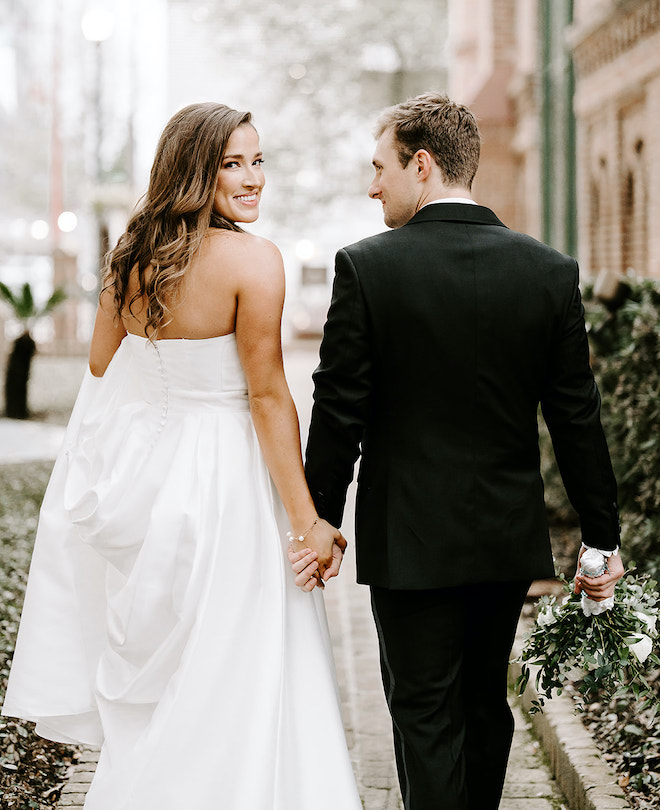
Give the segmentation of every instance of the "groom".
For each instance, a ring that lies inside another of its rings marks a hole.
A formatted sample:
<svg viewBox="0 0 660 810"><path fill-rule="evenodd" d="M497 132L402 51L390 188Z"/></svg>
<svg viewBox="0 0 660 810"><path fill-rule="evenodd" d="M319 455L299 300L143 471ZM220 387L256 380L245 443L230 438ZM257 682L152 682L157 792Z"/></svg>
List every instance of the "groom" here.
<svg viewBox="0 0 660 810"><path fill-rule="evenodd" d="M471 111L440 95L426 94L386 110L379 122L370 197L381 202L388 231L338 251L333 295L321 348L306 461L307 480L320 516L339 527L355 461L361 454L356 519L358 582L369 584L380 646L383 683L393 722L399 778L406 810L495 810L499 803L514 726L506 697L507 663L521 607L532 579L554 576L539 465L537 410L540 402L567 491L580 517L583 542L611 553L617 551L619 534L615 482L599 417L600 399L590 367L576 261L504 226L492 211L474 203L469 192L478 164L481 139ZM598 600L610 594L623 569L617 553L609 558L609 572L595 580L577 578L577 584ZM322 566L330 552L318 549Z"/></svg>

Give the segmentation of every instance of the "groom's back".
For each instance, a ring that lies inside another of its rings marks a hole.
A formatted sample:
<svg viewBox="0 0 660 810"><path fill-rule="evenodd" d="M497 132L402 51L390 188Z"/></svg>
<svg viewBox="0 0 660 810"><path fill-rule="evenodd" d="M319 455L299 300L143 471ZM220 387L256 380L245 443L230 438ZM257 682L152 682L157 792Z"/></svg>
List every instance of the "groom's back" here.
<svg viewBox="0 0 660 810"><path fill-rule="evenodd" d="M576 295L577 269L575 261L504 227L487 208L442 203L420 213L408 225L345 249L356 269L368 316L373 363L373 391L369 421L364 435L358 514L361 578L391 587L433 587L451 583L455 574L447 572L448 582L439 582L435 564L450 558L461 582L503 578L551 575L538 448L537 411L550 377L569 308ZM424 559L429 583L420 582L420 569L408 564L411 552ZM379 554L368 548L370 537L382 546ZM517 553L524 542L525 555Z"/></svg>

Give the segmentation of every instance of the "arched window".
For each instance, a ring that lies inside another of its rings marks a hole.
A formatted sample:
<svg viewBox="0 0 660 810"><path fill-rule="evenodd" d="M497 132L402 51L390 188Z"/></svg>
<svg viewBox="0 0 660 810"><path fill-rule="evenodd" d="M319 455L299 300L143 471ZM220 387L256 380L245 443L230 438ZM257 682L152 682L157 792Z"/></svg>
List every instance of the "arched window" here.
<svg viewBox="0 0 660 810"><path fill-rule="evenodd" d="M596 277L602 268L602 246L600 243L600 225L599 227L601 213L600 196L598 177L592 177L590 183L589 229L590 250L591 260L591 274Z"/></svg>
<svg viewBox="0 0 660 810"><path fill-rule="evenodd" d="M609 211L608 201L609 199L607 177L608 167L606 158L601 157L594 168L590 183L589 235L591 252L590 271L595 278L602 270L610 268L610 257L609 248L611 235L608 221Z"/></svg>
<svg viewBox="0 0 660 810"><path fill-rule="evenodd" d="M648 216L645 163L644 144L642 140L637 140L627 166L622 185L622 272L633 270L638 276L644 276L648 274Z"/></svg>
<svg viewBox="0 0 660 810"><path fill-rule="evenodd" d="M632 171L629 171L624 178L622 192L622 258L623 266L622 270L626 272L630 269L635 269L635 206L635 179Z"/></svg>

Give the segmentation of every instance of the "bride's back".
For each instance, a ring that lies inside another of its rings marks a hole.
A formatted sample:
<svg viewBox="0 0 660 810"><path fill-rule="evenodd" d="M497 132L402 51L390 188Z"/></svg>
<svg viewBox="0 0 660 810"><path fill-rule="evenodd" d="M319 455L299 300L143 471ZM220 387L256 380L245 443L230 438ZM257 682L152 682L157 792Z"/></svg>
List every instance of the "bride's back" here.
<svg viewBox="0 0 660 810"><path fill-rule="evenodd" d="M242 233L212 229L204 240L199 251L187 268L173 300L167 302L169 314L158 330L158 339L204 339L229 334L235 330L237 302L237 297L241 282L241 264L250 261L250 243L255 237ZM130 306L126 306L122 313L122 320L127 331L144 337L147 318L146 299L138 297ZM139 289L136 269L131 274L126 301L130 302Z"/></svg>

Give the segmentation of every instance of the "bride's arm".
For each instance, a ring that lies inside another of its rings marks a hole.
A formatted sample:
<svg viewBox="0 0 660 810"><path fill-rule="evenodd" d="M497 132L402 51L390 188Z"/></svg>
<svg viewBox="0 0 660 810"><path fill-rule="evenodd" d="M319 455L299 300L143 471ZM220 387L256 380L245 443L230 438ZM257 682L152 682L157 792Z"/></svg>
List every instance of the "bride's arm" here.
<svg viewBox="0 0 660 810"><path fill-rule="evenodd" d="M111 293L105 289L101 294L96 314L89 356L89 367L93 376L102 377L126 333L122 321L114 317L114 304Z"/></svg>
<svg viewBox="0 0 660 810"><path fill-rule="evenodd" d="M284 269L280 253L272 243L255 237L246 237L240 254L234 253L232 265L241 264L236 270L237 282L236 337L240 359L247 379L251 414L265 461L288 515L293 535L298 536L307 533L304 543L318 554L318 563L322 573L333 564L333 543L343 541L341 534L318 516L305 479L302 458L298 417L284 374L281 344L281 319L284 301L285 285Z"/></svg>

